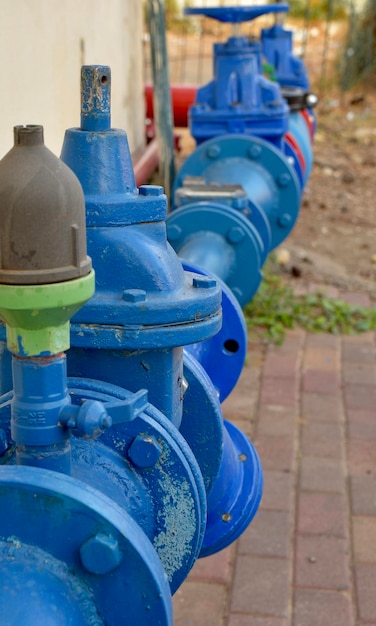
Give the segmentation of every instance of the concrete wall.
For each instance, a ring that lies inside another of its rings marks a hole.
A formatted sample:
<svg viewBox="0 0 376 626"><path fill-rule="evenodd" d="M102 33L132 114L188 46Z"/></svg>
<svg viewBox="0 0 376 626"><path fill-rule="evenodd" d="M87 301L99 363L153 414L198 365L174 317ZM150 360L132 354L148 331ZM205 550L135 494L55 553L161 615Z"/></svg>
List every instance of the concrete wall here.
<svg viewBox="0 0 376 626"><path fill-rule="evenodd" d="M0 124L0 158L13 146L13 126L20 124L42 124L45 129L45 144L59 156L66 127L80 126L80 68L82 64L99 64L110 65L112 70L112 126L126 129L132 151L141 148L144 140L143 82L142 61L142 3L138 0L0 0L0 21L2 34L0 40L1 91Z"/></svg>

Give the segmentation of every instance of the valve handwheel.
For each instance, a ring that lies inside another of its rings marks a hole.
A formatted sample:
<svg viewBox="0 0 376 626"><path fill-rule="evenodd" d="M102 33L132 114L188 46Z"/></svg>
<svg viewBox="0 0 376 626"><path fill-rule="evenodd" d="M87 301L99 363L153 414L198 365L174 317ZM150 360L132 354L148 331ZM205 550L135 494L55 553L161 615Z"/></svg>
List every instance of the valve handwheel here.
<svg viewBox="0 0 376 626"><path fill-rule="evenodd" d="M250 21L262 15L274 13L289 12L289 5L286 3L276 3L268 5L240 7L204 7L196 8L188 7L184 9L184 15L201 15L226 23L240 23Z"/></svg>

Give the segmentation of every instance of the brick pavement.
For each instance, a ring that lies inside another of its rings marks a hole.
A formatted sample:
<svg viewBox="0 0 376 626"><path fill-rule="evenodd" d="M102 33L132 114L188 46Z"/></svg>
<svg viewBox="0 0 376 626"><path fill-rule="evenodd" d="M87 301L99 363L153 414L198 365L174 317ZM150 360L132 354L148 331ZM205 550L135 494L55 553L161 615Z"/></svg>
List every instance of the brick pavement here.
<svg viewBox="0 0 376 626"><path fill-rule="evenodd" d="M376 374L375 333L351 336L310 335L298 330L289 332L281 347L250 345L247 362L237 387L223 405L224 416L238 425L252 438L260 454L265 473L265 488L261 507L254 521L236 543L218 554L198 561L187 580L174 597L174 626L370 626L376 624ZM349 302L365 304L364 294L345 294Z"/></svg>

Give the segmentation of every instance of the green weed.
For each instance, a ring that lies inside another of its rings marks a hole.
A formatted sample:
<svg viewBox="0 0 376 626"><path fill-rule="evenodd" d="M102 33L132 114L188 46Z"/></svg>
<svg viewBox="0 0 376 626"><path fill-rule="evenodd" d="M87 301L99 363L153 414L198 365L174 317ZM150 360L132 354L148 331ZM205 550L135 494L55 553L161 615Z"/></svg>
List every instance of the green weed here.
<svg viewBox="0 0 376 626"><path fill-rule="evenodd" d="M296 295L291 287L285 283L281 278L266 271L260 288L254 299L244 309L248 328L254 331L268 341L276 343L282 343L286 329L291 329L299 327L313 333L320 332L334 334L356 334L374 329L376 325L376 309L368 309L351 305L339 299L333 298L321 293L316 293L301 295Z"/></svg>

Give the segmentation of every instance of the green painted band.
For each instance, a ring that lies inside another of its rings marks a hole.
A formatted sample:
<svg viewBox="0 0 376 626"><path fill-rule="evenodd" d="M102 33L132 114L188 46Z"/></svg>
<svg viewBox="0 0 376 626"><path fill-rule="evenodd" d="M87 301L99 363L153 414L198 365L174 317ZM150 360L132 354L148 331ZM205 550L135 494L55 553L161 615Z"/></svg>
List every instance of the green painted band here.
<svg viewBox="0 0 376 626"><path fill-rule="evenodd" d="M86 302L94 293L95 289L95 274L93 270L85 276L70 281L40 285L0 285L0 305L2 310L38 310L65 307L72 305Z"/></svg>
<svg viewBox="0 0 376 626"><path fill-rule="evenodd" d="M60 326L46 327L39 330L27 330L20 328L7 326L7 348L14 354L25 357L38 356L42 355L44 356L58 354L69 349L70 345L70 324L69 321Z"/></svg>

